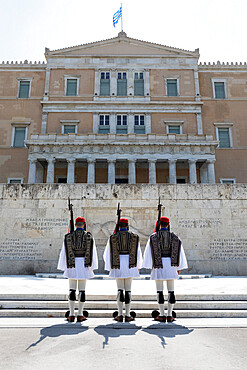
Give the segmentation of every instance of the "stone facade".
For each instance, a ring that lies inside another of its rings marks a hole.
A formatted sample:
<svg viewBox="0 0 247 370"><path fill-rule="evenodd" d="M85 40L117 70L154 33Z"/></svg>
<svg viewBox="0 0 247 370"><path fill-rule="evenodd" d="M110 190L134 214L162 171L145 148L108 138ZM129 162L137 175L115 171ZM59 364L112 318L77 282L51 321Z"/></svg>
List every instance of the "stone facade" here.
<svg viewBox="0 0 247 370"><path fill-rule="evenodd" d="M69 212L67 206L69 195L74 206L74 217L81 215L86 217L88 230L93 232L97 244L99 259L99 272L103 273L103 250L109 236L115 228L117 203L120 202L123 217L129 217L130 229L140 235L142 249L144 248L149 235L153 232L157 216L157 200L159 196L164 207L162 214L170 217L172 230L179 235L182 240L189 263L189 269L184 273L210 273L216 275L246 275L247 245L247 185L214 185L206 184L156 185L142 184L136 185L96 184L27 184L5 185L1 184L0 189L0 216L1 237L0 246L0 274L31 274L41 272L57 272L56 267L64 235L68 229Z"/></svg>
<svg viewBox="0 0 247 370"><path fill-rule="evenodd" d="M247 64L198 64L199 50L190 51L164 46L129 38L123 31L116 38L54 51L46 49L46 63L0 63L0 182L43 183L127 183L131 184L218 183L222 181L247 183L246 155L247 77ZM17 134L23 136L16 142Z"/></svg>

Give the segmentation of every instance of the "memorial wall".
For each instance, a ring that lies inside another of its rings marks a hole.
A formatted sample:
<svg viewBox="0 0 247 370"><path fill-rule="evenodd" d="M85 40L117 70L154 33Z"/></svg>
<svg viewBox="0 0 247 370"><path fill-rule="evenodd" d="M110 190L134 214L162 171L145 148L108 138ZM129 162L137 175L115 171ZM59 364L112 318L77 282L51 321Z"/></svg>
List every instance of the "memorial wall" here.
<svg viewBox="0 0 247 370"><path fill-rule="evenodd" d="M117 205L120 201L123 217L129 218L130 230L139 234L143 250L149 235L153 232L157 217L157 207L159 196L164 207L162 213L170 218L172 230L180 236L188 259L189 268L182 273L191 274L197 273L219 275L247 275L247 185L242 184L238 185L186 185L147 185L114 185L104 184L100 185L74 184L18 184L12 185L0 184L0 226L1 230L0 249L0 274L33 274L41 272L58 272L56 266L64 235L68 230L69 215L68 206L68 195L74 207L74 217L85 216L87 223L87 229L93 233L98 250L99 262L99 269L96 273L104 273L104 267L102 258L104 247L115 226Z"/></svg>

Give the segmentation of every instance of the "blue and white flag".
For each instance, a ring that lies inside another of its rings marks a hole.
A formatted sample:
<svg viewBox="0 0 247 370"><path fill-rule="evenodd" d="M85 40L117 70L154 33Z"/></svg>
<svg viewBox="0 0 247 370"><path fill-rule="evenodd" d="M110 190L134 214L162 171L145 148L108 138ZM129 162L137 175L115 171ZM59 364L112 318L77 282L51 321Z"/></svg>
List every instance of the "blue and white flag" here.
<svg viewBox="0 0 247 370"><path fill-rule="evenodd" d="M115 26L118 22L118 21L122 16L122 6L120 6L120 8L113 16L113 22L114 28Z"/></svg>

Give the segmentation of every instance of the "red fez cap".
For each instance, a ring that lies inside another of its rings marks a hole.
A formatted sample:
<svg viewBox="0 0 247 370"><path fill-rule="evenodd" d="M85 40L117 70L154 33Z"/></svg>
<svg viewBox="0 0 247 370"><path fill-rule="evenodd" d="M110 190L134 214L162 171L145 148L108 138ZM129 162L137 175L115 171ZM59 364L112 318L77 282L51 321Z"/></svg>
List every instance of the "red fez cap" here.
<svg viewBox="0 0 247 370"><path fill-rule="evenodd" d="M77 217L75 221L76 225L78 223L85 223L85 218L83 217Z"/></svg>
<svg viewBox="0 0 247 370"><path fill-rule="evenodd" d="M169 218L167 217L162 216L161 218L160 216L160 222L169 223Z"/></svg>
<svg viewBox="0 0 247 370"><path fill-rule="evenodd" d="M128 219L126 218L121 218L120 221L120 223L124 223L128 224Z"/></svg>

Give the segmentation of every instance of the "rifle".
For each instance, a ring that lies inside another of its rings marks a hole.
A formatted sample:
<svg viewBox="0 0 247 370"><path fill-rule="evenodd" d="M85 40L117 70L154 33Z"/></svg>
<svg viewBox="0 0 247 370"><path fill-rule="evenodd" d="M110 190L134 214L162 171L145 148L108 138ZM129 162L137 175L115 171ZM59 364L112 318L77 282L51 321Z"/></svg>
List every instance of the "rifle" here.
<svg viewBox="0 0 247 370"><path fill-rule="evenodd" d="M158 219L156 223L155 232L156 232L160 229L160 225L161 211L162 204L160 203L160 199L159 197L158 209L157 207L158 211Z"/></svg>
<svg viewBox="0 0 247 370"><path fill-rule="evenodd" d="M117 222L114 233L117 233L119 230L120 220L121 214L120 203L118 203L117 214Z"/></svg>
<svg viewBox="0 0 247 370"><path fill-rule="evenodd" d="M69 233L72 233L74 230L74 224L73 209L73 205L70 201L70 197L68 197L68 208L70 212L70 218Z"/></svg>

